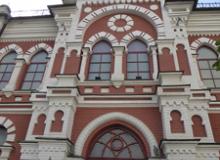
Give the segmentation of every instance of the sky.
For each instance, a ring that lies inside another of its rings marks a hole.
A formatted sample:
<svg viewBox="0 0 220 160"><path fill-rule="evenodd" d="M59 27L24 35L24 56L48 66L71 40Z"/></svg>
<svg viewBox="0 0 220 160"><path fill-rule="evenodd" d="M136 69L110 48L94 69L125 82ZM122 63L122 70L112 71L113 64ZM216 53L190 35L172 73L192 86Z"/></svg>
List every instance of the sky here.
<svg viewBox="0 0 220 160"><path fill-rule="evenodd" d="M34 13L31 13L32 14L38 14L34 12L37 12L36 10L45 10L47 9L47 5L60 4L62 4L62 0L0 0L0 5L2 4L6 4L11 8L12 12L12 16L20 15L25 14L30 15L30 12L30 10L34 10L36 11L31 11ZM200 3L205 3L220 2L220 0L199 0ZM26 10L26 12L22 12L25 10Z"/></svg>

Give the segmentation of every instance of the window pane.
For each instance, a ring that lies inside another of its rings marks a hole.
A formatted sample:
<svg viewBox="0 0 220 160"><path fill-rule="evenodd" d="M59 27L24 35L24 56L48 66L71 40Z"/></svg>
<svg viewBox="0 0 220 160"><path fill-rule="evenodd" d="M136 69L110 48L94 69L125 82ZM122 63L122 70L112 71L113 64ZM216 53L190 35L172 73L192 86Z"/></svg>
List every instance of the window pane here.
<svg viewBox="0 0 220 160"><path fill-rule="evenodd" d="M93 52L103 52L104 53L112 51L111 50L111 46L109 45L110 44L105 41L101 41L95 45L93 49Z"/></svg>
<svg viewBox="0 0 220 160"><path fill-rule="evenodd" d="M110 72L110 68L111 70L110 65L111 64L102 64L101 67L101 72Z"/></svg>
<svg viewBox="0 0 220 160"><path fill-rule="evenodd" d="M25 77L25 81L32 81L34 77L34 73L27 73Z"/></svg>
<svg viewBox="0 0 220 160"><path fill-rule="evenodd" d="M214 84L213 80L203 80L205 85L209 88L214 88L215 87Z"/></svg>
<svg viewBox="0 0 220 160"><path fill-rule="evenodd" d="M139 73L139 76L143 79L149 79L149 73Z"/></svg>
<svg viewBox="0 0 220 160"><path fill-rule="evenodd" d="M128 79L132 80L136 79L137 73L128 73L127 76Z"/></svg>
<svg viewBox="0 0 220 160"><path fill-rule="evenodd" d="M7 84L7 82L1 82L0 85L0 89L3 89Z"/></svg>
<svg viewBox="0 0 220 160"><path fill-rule="evenodd" d="M131 71L137 72L138 70L137 63L128 63L127 68L128 72L133 72Z"/></svg>
<svg viewBox="0 0 220 160"><path fill-rule="evenodd" d="M34 80L39 81L41 81L43 79L43 75L45 74L41 73L35 73Z"/></svg>
<svg viewBox="0 0 220 160"><path fill-rule="evenodd" d="M106 54L102 55L102 62L111 62L111 55L109 54Z"/></svg>
<svg viewBox="0 0 220 160"><path fill-rule="evenodd" d="M149 71L149 67L148 63L140 63L138 64L139 68L138 67L139 71Z"/></svg>
<svg viewBox="0 0 220 160"><path fill-rule="evenodd" d="M101 80L109 80L110 78L110 74L108 73L102 73L101 75L100 73Z"/></svg>
<svg viewBox="0 0 220 160"><path fill-rule="evenodd" d="M142 41L138 40L135 40L129 44L128 49L130 51L135 51L133 52L140 51L147 51L147 47Z"/></svg>
<svg viewBox="0 0 220 160"><path fill-rule="evenodd" d="M99 54L93 54L92 57L91 62L101 62L101 55Z"/></svg>
<svg viewBox="0 0 220 160"><path fill-rule="evenodd" d="M201 74L203 79L208 78L212 78L211 73L211 71L209 70L201 70Z"/></svg>
<svg viewBox="0 0 220 160"><path fill-rule="evenodd" d="M15 61L17 54L14 52L12 52L3 57L2 61L0 62L3 63L15 63Z"/></svg>
<svg viewBox="0 0 220 160"><path fill-rule="evenodd" d="M132 156L133 157L137 158L144 159L144 156L138 144L133 144L135 145L131 145L129 148L131 152Z"/></svg>
<svg viewBox="0 0 220 160"><path fill-rule="evenodd" d="M210 68L212 68L213 64L217 61L215 60L209 60Z"/></svg>
<svg viewBox="0 0 220 160"><path fill-rule="evenodd" d="M31 82L24 82L22 86L22 89L27 90L31 89Z"/></svg>
<svg viewBox="0 0 220 160"><path fill-rule="evenodd" d="M44 72L46 67L46 64L39 64L37 68L37 72Z"/></svg>
<svg viewBox="0 0 220 160"><path fill-rule="evenodd" d="M7 129L5 127L1 126L0 127L0 145L2 145L6 142L7 136Z"/></svg>
<svg viewBox="0 0 220 160"><path fill-rule="evenodd" d="M203 47L198 50L199 59L217 59L217 54L212 50L206 47Z"/></svg>
<svg viewBox="0 0 220 160"><path fill-rule="evenodd" d="M137 62L137 56L139 55L135 54L129 53L127 59L128 62Z"/></svg>
<svg viewBox="0 0 220 160"><path fill-rule="evenodd" d="M113 135L109 133L108 133L104 135L99 139L99 142L106 143L111 139Z"/></svg>
<svg viewBox="0 0 220 160"><path fill-rule="evenodd" d="M112 158L114 158L113 152L108 148L106 148L104 153L103 157Z"/></svg>
<svg viewBox="0 0 220 160"><path fill-rule="evenodd" d="M3 76L2 80L5 81L9 81L11 76L11 73L5 73Z"/></svg>
<svg viewBox="0 0 220 160"><path fill-rule="evenodd" d="M33 57L32 56L32 60L30 61L34 62L38 62L42 63L43 62L47 62L47 53L44 51L42 51L38 53Z"/></svg>
<svg viewBox="0 0 220 160"><path fill-rule="evenodd" d="M216 88L220 88L220 80L218 79L219 80L214 80L215 82L215 86Z"/></svg>
<svg viewBox="0 0 220 160"><path fill-rule="evenodd" d="M124 149L119 155L119 158L130 158L130 155L128 149ZM136 157L135 156L135 158L136 158Z"/></svg>
<svg viewBox="0 0 220 160"><path fill-rule="evenodd" d="M98 143L96 144L94 145L96 146L94 146L90 156L93 157L101 157L103 149L104 149L105 145Z"/></svg>
<svg viewBox="0 0 220 160"><path fill-rule="evenodd" d="M99 74L97 73L90 73L89 76L89 78L87 79L92 80L96 80L96 77L99 77Z"/></svg>
<svg viewBox="0 0 220 160"><path fill-rule="evenodd" d="M215 70L212 70L212 74L214 78L220 78L220 72Z"/></svg>
<svg viewBox="0 0 220 160"><path fill-rule="evenodd" d="M91 64L90 67L90 72L99 72L100 65L98 64Z"/></svg>
<svg viewBox="0 0 220 160"><path fill-rule="evenodd" d="M209 69L209 66L208 61L199 61L199 68L202 69Z"/></svg>
<svg viewBox="0 0 220 160"><path fill-rule="evenodd" d="M31 89L36 89L40 86L40 82L34 82L32 85Z"/></svg>
<svg viewBox="0 0 220 160"><path fill-rule="evenodd" d="M1 64L0 67L0 72L5 72L7 65Z"/></svg>
<svg viewBox="0 0 220 160"><path fill-rule="evenodd" d="M3 75L3 73L0 73L0 81L2 79Z"/></svg>
<svg viewBox="0 0 220 160"><path fill-rule="evenodd" d="M12 72L14 68L14 66L15 65L11 64L7 66L6 72Z"/></svg>
<svg viewBox="0 0 220 160"><path fill-rule="evenodd" d="M35 72L37 68L37 64L31 64L28 69L28 72Z"/></svg>
<svg viewBox="0 0 220 160"><path fill-rule="evenodd" d="M138 61L143 62L144 60L144 62L148 61L148 59L147 54L143 54L142 53L138 54Z"/></svg>

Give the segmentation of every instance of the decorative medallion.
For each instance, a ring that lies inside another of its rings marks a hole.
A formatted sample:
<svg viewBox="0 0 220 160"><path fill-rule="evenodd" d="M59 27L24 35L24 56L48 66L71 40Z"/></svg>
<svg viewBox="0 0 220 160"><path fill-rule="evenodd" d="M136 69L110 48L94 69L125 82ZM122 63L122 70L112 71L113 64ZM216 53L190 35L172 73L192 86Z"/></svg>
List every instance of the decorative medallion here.
<svg viewBox="0 0 220 160"><path fill-rule="evenodd" d="M158 5L154 4L150 6L150 9L152 10L156 10L160 7Z"/></svg>
<svg viewBox="0 0 220 160"><path fill-rule="evenodd" d="M90 7L86 7L85 9L84 7L84 12L87 13L88 13L92 12L92 8Z"/></svg>
<svg viewBox="0 0 220 160"><path fill-rule="evenodd" d="M134 25L134 21L130 16L123 14L119 14L117 15L116 15L112 17L109 19L107 24L110 29L116 32L125 32L130 30Z"/></svg>

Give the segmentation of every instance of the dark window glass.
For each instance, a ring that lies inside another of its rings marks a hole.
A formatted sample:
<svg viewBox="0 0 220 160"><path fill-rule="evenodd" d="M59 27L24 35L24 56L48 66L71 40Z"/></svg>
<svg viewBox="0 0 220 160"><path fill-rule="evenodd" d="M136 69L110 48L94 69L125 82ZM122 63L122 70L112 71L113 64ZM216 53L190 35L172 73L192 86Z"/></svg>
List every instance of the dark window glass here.
<svg viewBox="0 0 220 160"><path fill-rule="evenodd" d="M110 79L111 69L111 63L112 59L111 54L111 46L105 41L101 41L94 46L93 51L91 57L89 72L88 79L91 80L108 80Z"/></svg>
<svg viewBox="0 0 220 160"><path fill-rule="evenodd" d="M128 47L127 64L127 79L132 80L137 79L141 80L142 79L150 79L149 59L148 56L147 51L147 47L144 43L139 40L135 40L129 44Z"/></svg>
<svg viewBox="0 0 220 160"><path fill-rule="evenodd" d="M216 62L217 58L217 54L212 50L206 47L201 47L198 51L198 64L200 71L201 78L205 84L208 88L213 88L220 87L220 72L218 72L214 69L213 69L212 65Z"/></svg>
<svg viewBox="0 0 220 160"><path fill-rule="evenodd" d="M4 88L6 86L10 79L15 66L15 61L17 54L14 52L12 52L10 53L3 57L3 58L0 63L0 90Z"/></svg>
<svg viewBox="0 0 220 160"><path fill-rule="evenodd" d="M22 90L33 90L38 88L41 83L43 79L44 73L46 68L47 60L47 53L44 51L42 51L38 53L32 58L31 63L28 67L24 80L22 86Z"/></svg>
<svg viewBox="0 0 220 160"><path fill-rule="evenodd" d="M143 146L142 144L136 135L126 128L119 126L117 127L111 127L107 129L96 137L93 142L91 147L91 151L89 154L88 159L114 159L141 160L146 159L146 157L143 150Z"/></svg>
<svg viewBox="0 0 220 160"><path fill-rule="evenodd" d="M0 145L2 145L6 142L7 136L7 130L4 126L0 125Z"/></svg>

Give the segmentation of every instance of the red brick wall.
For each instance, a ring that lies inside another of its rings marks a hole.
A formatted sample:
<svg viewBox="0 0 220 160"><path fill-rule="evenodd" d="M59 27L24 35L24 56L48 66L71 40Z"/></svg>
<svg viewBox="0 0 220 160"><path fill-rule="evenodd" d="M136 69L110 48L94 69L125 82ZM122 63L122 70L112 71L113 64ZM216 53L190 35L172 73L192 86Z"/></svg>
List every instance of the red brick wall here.
<svg viewBox="0 0 220 160"><path fill-rule="evenodd" d="M70 55L71 56L67 57L66 63L65 65L64 74L71 75L75 75L79 73L80 65L80 56L77 56L77 51L75 50L73 50Z"/></svg>
<svg viewBox="0 0 220 160"><path fill-rule="evenodd" d="M64 48L60 48L58 51L58 52L55 57L55 59L53 65L52 72L51 73L51 77L54 77L58 74L60 74L63 60L64 56Z"/></svg>
<svg viewBox="0 0 220 160"><path fill-rule="evenodd" d="M174 55L170 54L170 50L167 48L163 48L162 51L162 55L161 53L158 57L159 63L159 71L162 72L174 71L176 70L175 67L173 56Z"/></svg>
<svg viewBox="0 0 220 160"><path fill-rule="evenodd" d="M214 137L216 143L220 143L220 113L210 113L209 116L210 121L212 130Z"/></svg>

